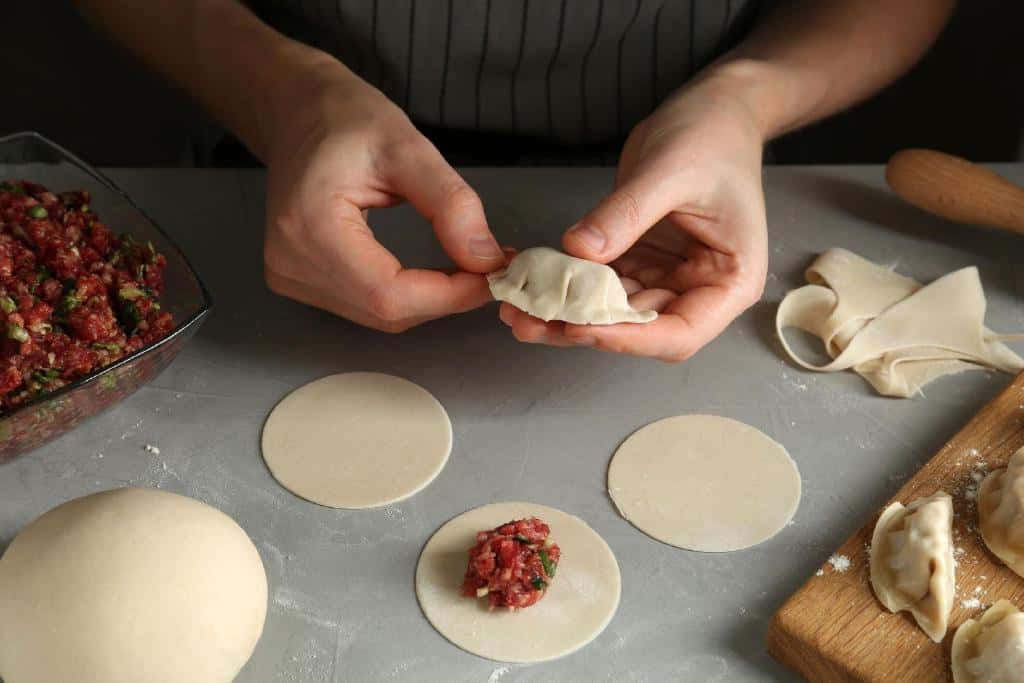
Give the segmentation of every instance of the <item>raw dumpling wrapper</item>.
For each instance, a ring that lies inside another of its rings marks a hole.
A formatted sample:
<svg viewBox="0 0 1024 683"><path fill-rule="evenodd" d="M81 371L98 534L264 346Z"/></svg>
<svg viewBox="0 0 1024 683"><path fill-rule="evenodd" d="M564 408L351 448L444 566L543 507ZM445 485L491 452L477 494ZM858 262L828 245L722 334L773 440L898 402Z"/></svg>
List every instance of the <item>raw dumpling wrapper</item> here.
<svg viewBox="0 0 1024 683"><path fill-rule="evenodd" d="M929 497L918 499L906 507L897 501L883 511L874 529L870 554L870 580L875 593L883 605L892 612L910 611L921 628L934 642L941 642L945 635L955 591L955 570L952 539L952 498L941 491Z"/></svg>
<svg viewBox="0 0 1024 683"><path fill-rule="evenodd" d="M1007 468L993 471L983 481L979 488L978 497L979 527L983 538L989 549L1017 574L1024 577L1024 447L1011 457Z"/></svg>
<svg viewBox="0 0 1024 683"><path fill-rule="evenodd" d="M1024 360L1001 342L1012 338L998 335L984 327L986 301L977 269L972 267L950 273L926 286L840 248L825 251L805 273L810 285L789 292L780 305L776 319L777 333L788 355L799 365L815 371L855 370L885 396L911 397L936 378L966 370L992 368L1014 373L1024 369ZM821 338L832 361L825 365L814 365L800 358L789 345L782 330L794 326Z"/></svg>
<svg viewBox="0 0 1024 683"><path fill-rule="evenodd" d="M983 614L980 620L969 619L956 630L952 645L952 670L954 683L1018 683L1024 679L1024 615L1008 600L999 600Z"/></svg>
<svg viewBox="0 0 1024 683"><path fill-rule="evenodd" d="M626 293L616 272L609 266L573 257L546 247L536 247L518 253L506 268L488 275L490 289L495 299L507 302L533 316L545 321L558 320L576 324L647 323L658 317L653 310L637 311L629 305Z"/></svg>

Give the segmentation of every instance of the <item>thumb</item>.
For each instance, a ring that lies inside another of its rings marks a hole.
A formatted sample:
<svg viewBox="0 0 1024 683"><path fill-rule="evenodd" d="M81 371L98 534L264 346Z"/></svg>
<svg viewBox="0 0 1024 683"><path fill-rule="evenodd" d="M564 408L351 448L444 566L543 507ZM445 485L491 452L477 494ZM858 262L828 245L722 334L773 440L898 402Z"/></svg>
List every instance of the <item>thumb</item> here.
<svg viewBox="0 0 1024 683"><path fill-rule="evenodd" d="M409 201L420 214L430 222L443 249L461 269L474 273L488 273L504 264L505 256L488 227L482 204L477 194L447 162L436 148L424 139L424 144L398 163L390 178L396 192Z"/></svg>
<svg viewBox="0 0 1024 683"><path fill-rule="evenodd" d="M617 258L628 249L648 230L682 203L682 195L677 184L662 180L656 180L651 176L636 176L618 187L582 219L568 230L563 237L563 246L566 252L574 256L603 263L607 263Z"/></svg>

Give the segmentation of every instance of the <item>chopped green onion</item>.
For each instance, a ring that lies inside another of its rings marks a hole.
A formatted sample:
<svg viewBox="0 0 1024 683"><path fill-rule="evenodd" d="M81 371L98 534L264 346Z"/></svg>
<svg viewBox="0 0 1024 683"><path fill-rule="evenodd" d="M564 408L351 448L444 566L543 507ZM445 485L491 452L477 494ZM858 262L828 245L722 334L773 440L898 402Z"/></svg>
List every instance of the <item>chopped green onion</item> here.
<svg viewBox="0 0 1024 683"><path fill-rule="evenodd" d="M148 259L150 263L155 263L157 256L157 252L154 245L152 241L148 241L146 246L148 254Z"/></svg>
<svg viewBox="0 0 1024 683"><path fill-rule="evenodd" d="M539 577L535 577L531 582L534 588L538 590L542 590L547 587L547 583L543 579Z"/></svg>
<svg viewBox="0 0 1024 683"><path fill-rule="evenodd" d="M525 537L521 535L515 535L513 539L520 543L530 545L531 541Z"/></svg>
<svg viewBox="0 0 1024 683"><path fill-rule="evenodd" d="M37 272L36 279L36 283L40 283L44 281L53 277L53 273L49 268L44 265L39 268Z"/></svg>
<svg viewBox="0 0 1024 683"><path fill-rule="evenodd" d="M119 290L118 294L119 298L128 301L133 301L141 297L145 296L146 292L138 287L130 285L125 285Z"/></svg>
<svg viewBox="0 0 1024 683"><path fill-rule="evenodd" d="M60 370L56 368L51 368L44 370L38 370L32 373L32 380L40 384L45 384L52 380L57 379L60 374Z"/></svg>
<svg viewBox="0 0 1024 683"><path fill-rule="evenodd" d="M40 322L33 325L30 329L38 334L46 334L52 331L52 324L45 322Z"/></svg>
<svg viewBox="0 0 1024 683"><path fill-rule="evenodd" d="M47 211L44 207L40 205L36 205L31 208L28 213L32 218L37 219L45 219L48 215Z"/></svg>
<svg viewBox="0 0 1024 683"><path fill-rule="evenodd" d="M134 330L137 325L142 320L142 316L132 302L127 300L122 300L120 307L121 317L123 322L130 331Z"/></svg>
<svg viewBox="0 0 1024 683"><path fill-rule="evenodd" d="M26 342L31 338L25 328L19 325L11 323L7 327L7 335L9 338L19 342Z"/></svg>
<svg viewBox="0 0 1024 683"><path fill-rule="evenodd" d="M121 346L119 344L111 342L97 342L92 344L92 346L94 349L112 352L118 352L121 350Z"/></svg>
<svg viewBox="0 0 1024 683"><path fill-rule="evenodd" d="M16 311L18 307L14 300L8 296L2 296L0 299L0 309L2 309L4 313L10 314Z"/></svg>
<svg viewBox="0 0 1024 683"><path fill-rule="evenodd" d="M80 212L85 213L89 213L90 211L90 205L86 203L80 206Z"/></svg>
<svg viewBox="0 0 1024 683"><path fill-rule="evenodd" d="M550 559L548 551L543 549L539 551L539 556L546 575L550 578L554 578L558 564L554 562Z"/></svg>
<svg viewBox="0 0 1024 683"><path fill-rule="evenodd" d="M73 290L62 298L61 303L61 309L66 312L69 312L73 310L82 303L82 300L78 297L76 292Z"/></svg>

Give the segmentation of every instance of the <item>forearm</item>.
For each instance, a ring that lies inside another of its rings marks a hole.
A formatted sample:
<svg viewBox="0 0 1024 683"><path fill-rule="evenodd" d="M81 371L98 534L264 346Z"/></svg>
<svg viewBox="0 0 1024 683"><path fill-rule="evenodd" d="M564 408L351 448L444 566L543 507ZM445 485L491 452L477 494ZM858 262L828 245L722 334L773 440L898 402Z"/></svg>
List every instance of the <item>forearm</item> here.
<svg viewBox="0 0 1024 683"><path fill-rule="evenodd" d="M908 71L935 41L949 17L956 0L799 0L785 4L761 23L744 42L704 71L699 82L725 96L737 98L751 113L765 141L825 117L865 99Z"/></svg>
<svg viewBox="0 0 1024 683"><path fill-rule="evenodd" d="M128 0L76 0L86 17L158 72L185 90L223 124L234 133L259 157L265 159L277 126L286 120L298 89L307 87L319 77L330 78L352 76L340 63L324 53L289 39L267 26L236 0L149 0L139 3Z"/></svg>

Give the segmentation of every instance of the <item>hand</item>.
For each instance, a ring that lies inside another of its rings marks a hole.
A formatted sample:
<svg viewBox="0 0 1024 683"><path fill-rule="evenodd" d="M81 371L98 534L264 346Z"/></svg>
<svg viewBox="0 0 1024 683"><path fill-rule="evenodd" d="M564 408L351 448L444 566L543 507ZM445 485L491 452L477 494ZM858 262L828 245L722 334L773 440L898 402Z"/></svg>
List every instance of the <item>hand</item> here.
<svg viewBox="0 0 1024 683"><path fill-rule="evenodd" d="M400 332L425 321L476 308L491 300L484 274L501 266L505 257L488 228L482 205L477 195L399 109L376 90L351 74L332 73L328 78L318 73L316 85L297 87L286 120L276 125L268 151L268 198L265 249L265 278L272 291L327 310L363 325L388 332ZM430 222L443 248L462 271L452 273L405 268L376 240L367 223L367 209L392 206L407 200Z"/></svg>
<svg viewBox="0 0 1024 683"><path fill-rule="evenodd" d="M685 360L723 331L733 319L761 297L767 270L767 230L761 178L762 136L744 106L717 84L705 81L674 96L632 131L622 153L613 193L564 235L563 247L571 255L611 265L619 273L633 308L658 310L659 318L648 324L580 325L539 320L505 303L499 315L519 340L563 346L577 345L677 362Z"/></svg>

